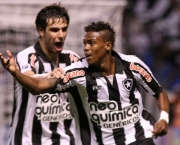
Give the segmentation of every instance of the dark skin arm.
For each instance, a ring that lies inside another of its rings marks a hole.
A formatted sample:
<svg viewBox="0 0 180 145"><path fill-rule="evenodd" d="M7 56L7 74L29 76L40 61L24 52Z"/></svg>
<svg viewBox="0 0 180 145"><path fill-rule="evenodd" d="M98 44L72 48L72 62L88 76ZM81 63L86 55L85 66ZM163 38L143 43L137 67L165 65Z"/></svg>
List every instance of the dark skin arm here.
<svg viewBox="0 0 180 145"><path fill-rule="evenodd" d="M158 109L161 111L164 111L168 113L169 115L169 102L168 97L166 91L163 90L159 95L156 100L157 102ZM152 132L154 137L161 136L165 135L167 133L168 129L168 123L163 119L162 119L158 121L154 124L154 130Z"/></svg>
<svg viewBox="0 0 180 145"><path fill-rule="evenodd" d="M50 92L54 86L56 82L57 79L56 78L42 79L41 80L33 78L23 74L18 70L16 66L15 61L10 51L8 50L6 51L8 58L4 58L2 54L0 52L0 57L2 65L6 70L10 72L15 79L26 89L31 93L35 95L37 94Z"/></svg>

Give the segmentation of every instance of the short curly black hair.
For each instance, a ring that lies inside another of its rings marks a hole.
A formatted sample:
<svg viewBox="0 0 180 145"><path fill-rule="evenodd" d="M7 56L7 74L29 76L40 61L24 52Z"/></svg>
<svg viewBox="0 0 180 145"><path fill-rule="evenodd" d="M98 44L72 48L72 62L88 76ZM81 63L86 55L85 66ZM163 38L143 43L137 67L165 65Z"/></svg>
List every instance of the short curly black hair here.
<svg viewBox="0 0 180 145"><path fill-rule="evenodd" d="M62 6L60 2L58 3L54 3L50 5L48 5L42 8L38 13L36 17L35 23L37 31L39 27L43 29L45 32L48 22L48 20L52 18L53 22L53 23L58 19L62 18L67 21L68 26L69 24L69 22L70 20L68 12L66 8Z"/></svg>
<svg viewBox="0 0 180 145"><path fill-rule="evenodd" d="M84 27L85 32L92 32L90 31L95 32L105 31L105 35L103 35L103 39L107 41L110 41L112 43L112 47L114 47L115 43L115 38L116 34L114 29L111 25L110 23L101 21L97 21L99 22L93 22L90 24Z"/></svg>

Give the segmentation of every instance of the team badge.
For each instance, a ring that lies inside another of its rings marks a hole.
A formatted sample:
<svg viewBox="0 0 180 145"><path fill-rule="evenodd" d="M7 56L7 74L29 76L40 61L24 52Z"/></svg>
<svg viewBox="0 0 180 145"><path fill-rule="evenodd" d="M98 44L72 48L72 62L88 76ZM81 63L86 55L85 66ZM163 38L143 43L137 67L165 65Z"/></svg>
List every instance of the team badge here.
<svg viewBox="0 0 180 145"><path fill-rule="evenodd" d="M128 91L130 91L132 88L133 84L133 80L128 78L126 79L122 82L124 88Z"/></svg>

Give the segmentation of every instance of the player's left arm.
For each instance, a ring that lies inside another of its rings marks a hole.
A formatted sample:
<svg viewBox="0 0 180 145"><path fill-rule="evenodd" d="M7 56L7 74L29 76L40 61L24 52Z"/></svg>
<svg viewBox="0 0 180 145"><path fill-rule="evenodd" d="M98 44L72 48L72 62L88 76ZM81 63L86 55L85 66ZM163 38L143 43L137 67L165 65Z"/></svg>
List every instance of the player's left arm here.
<svg viewBox="0 0 180 145"><path fill-rule="evenodd" d="M134 64L130 65L130 70L133 72L136 79L145 89L145 90L156 98L158 108L160 112L160 117L158 121L154 124L154 128L152 132L155 137L164 135L167 133L169 120L169 103L168 96L165 90L162 90L162 89L158 82L153 75L150 69L143 61L136 57L134 57Z"/></svg>
<svg viewBox="0 0 180 145"><path fill-rule="evenodd" d="M160 115L159 119L154 125L154 130L152 132L154 137L161 136L165 135L166 134L168 130L169 116L169 101L168 96L165 90L163 90L156 98L158 108L160 111Z"/></svg>

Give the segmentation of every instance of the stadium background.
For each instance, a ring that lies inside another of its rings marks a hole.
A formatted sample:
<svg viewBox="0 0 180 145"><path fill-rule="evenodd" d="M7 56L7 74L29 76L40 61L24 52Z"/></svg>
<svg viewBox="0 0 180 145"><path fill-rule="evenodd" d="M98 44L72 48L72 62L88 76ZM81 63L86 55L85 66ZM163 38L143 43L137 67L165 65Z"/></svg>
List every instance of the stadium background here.
<svg viewBox="0 0 180 145"><path fill-rule="evenodd" d="M168 92L171 104L171 109L169 131L168 135L165 136L156 140L157 145L180 145L180 119L178 117L179 112L175 112L175 106L180 99L180 93L179 89L180 81L180 56L180 40L180 12L178 8L180 9L180 0L102 0L61 0L60 2L68 9L70 17L70 23L64 49L70 49L75 51L81 56L83 56L82 46L83 46L82 40L84 31L83 32L83 27L92 21L98 21L98 20L111 22L114 27L117 35L116 38L115 50L123 53L136 55L142 59L151 69L157 79ZM33 0L29 1L21 0L0 0L0 52L4 54L7 49L11 50L14 56L20 51L34 44L37 40L38 36L36 31L34 22L37 13L43 6L58 1L50 0L39 0L41 1ZM0 145L5 145L7 142L9 127L11 120L13 101L13 79L11 75L0 66ZM154 115L157 120L159 114L154 99L150 97L142 90L142 94L144 95L144 104Z"/></svg>

